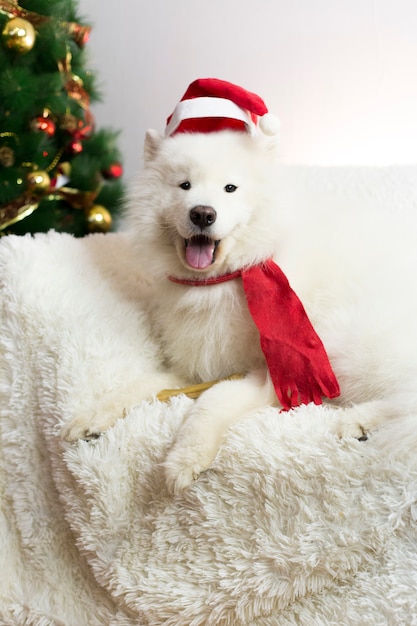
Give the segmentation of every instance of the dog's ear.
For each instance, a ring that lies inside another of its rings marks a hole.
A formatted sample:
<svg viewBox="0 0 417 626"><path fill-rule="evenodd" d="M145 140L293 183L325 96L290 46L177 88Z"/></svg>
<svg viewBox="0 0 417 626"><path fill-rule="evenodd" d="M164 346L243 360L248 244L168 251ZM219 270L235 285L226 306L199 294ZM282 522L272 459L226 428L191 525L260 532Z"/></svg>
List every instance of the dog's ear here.
<svg viewBox="0 0 417 626"><path fill-rule="evenodd" d="M149 129L146 133L145 137L144 148L144 156L145 162L152 161L155 157L163 140L163 138L156 130Z"/></svg>

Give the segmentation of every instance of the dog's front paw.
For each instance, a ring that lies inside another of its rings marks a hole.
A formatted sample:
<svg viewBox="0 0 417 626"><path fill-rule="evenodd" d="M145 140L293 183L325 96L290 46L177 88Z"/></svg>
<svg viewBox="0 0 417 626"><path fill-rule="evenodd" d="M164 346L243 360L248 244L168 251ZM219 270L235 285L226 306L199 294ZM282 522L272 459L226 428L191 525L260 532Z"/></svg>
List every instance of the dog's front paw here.
<svg viewBox="0 0 417 626"><path fill-rule="evenodd" d="M91 440L99 438L103 431L96 429L91 429L90 425L87 424L86 421L81 418L76 418L72 420L61 429L61 438L65 441L70 442L74 442L80 440Z"/></svg>
<svg viewBox="0 0 417 626"><path fill-rule="evenodd" d="M330 428L331 432L341 438L345 438L352 437L361 441L364 441L368 439L368 434L370 430L370 424L368 424L365 416L361 414L362 413L354 406L338 410L337 417L333 422Z"/></svg>
<svg viewBox="0 0 417 626"><path fill-rule="evenodd" d="M117 419L124 416L126 412L119 412L121 411L112 413L105 412L98 414L88 414L75 417L62 427L61 432L61 438L68 442L74 442L80 440L92 440L97 439L106 431L113 426Z"/></svg>
<svg viewBox="0 0 417 626"><path fill-rule="evenodd" d="M168 491L172 494L176 495L190 486L193 482L197 480L204 469L198 461L194 459L186 459L183 455L181 450L173 449L169 454L164 464L166 484Z"/></svg>
<svg viewBox="0 0 417 626"><path fill-rule="evenodd" d="M212 450L209 446L201 444L187 444L179 440L173 447L168 454L164 464L166 485L168 490L171 494L177 495L187 488L200 477L200 475L210 467L217 453L217 448Z"/></svg>

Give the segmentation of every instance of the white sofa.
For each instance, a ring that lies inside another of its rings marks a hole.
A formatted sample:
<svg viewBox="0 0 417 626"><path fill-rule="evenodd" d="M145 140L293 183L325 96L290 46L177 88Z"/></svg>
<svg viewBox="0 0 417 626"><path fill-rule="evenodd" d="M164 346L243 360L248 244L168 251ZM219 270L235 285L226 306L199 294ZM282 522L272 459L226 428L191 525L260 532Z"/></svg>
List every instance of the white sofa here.
<svg viewBox="0 0 417 626"><path fill-rule="evenodd" d="M212 625L276 626L417 625L417 416L386 426L365 442L338 440L326 431L332 409L310 405L284 415L269 407L233 428L212 469L181 496L171 497L165 490L161 461L191 400L182 395L166 405L158 402L138 404L98 441L63 444L58 429L85 401L101 397L104 389L121 384L125 376L157 374L158 356L141 309L147 291L140 269L132 266L128 241L123 234L95 235L79 240L52 232L34 237L6 237L0 240L1 331L0 413L0 624L21 626ZM288 181L305 194L334 201L335 210L345 210L349 203L376 204L383 210L417 211L417 167L384 168L287 168Z"/></svg>

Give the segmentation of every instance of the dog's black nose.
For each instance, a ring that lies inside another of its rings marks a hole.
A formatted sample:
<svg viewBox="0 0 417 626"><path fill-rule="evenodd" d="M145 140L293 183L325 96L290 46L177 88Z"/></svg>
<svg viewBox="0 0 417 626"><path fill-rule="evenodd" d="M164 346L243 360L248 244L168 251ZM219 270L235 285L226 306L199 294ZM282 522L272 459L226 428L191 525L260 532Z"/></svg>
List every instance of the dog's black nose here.
<svg viewBox="0 0 417 626"><path fill-rule="evenodd" d="M198 205L190 210L190 220L196 225L203 229L211 225L215 222L217 215L216 211L210 206Z"/></svg>

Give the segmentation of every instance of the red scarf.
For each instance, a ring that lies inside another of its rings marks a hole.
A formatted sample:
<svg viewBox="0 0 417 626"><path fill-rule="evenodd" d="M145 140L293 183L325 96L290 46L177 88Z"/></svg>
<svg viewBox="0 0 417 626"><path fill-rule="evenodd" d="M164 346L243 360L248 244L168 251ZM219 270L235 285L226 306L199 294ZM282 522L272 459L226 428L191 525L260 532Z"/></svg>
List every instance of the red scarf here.
<svg viewBox="0 0 417 626"><path fill-rule="evenodd" d="M288 280L282 271L271 259L262 264L217 277L200 280L191 280L168 277L172 282L192 286L208 286L241 277L249 310L260 334L260 344L266 360L277 397L285 410L311 402L322 404L322 395L332 399L341 393L324 347L313 327L300 300L290 286Z"/></svg>

